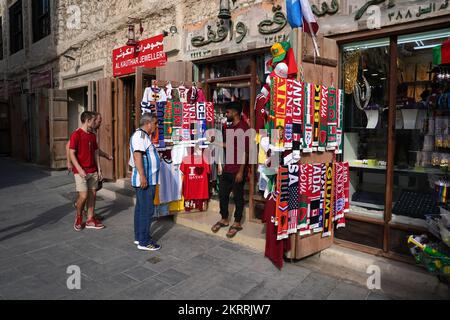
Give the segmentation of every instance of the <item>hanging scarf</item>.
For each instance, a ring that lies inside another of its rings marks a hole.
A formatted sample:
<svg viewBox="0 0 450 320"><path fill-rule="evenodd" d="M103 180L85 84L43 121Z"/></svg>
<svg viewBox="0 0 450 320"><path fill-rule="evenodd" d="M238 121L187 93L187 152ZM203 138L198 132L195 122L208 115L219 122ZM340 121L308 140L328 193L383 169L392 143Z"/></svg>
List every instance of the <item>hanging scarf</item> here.
<svg viewBox="0 0 450 320"><path fill-rule="evenodd" d="M321 201L323 189L323 177L322 179L323 173L322 164L313 164L312 167L311 180L312 182L310 198L309 203L310 201L310 219L311 229L313 229L314 233L322 232L321 220L322 216L321 211Z"/></svg>
<svg viewBox="0 0 450 320"><path fill-rule="evenodd" d="M190 105L186 103L183 103L182 125L182 141L186 143L187 142L190 140L190 129L191 131L190 122Z"/></svg>
<svg viewBox="0 0 450 320"><path fill-rule="evenodd" d="M324 215L323 232L322 237L331 237L332 223L333 200L334 174L334 167L332 163L328 163L330 164L326 164L326 173L325 196L325 208Z"/></svg>
<svg viewBox="0 0 450 320"><path fill-rule="evenodd" d="M342 154L343 152L344 136L343 137L344 107L344 91L342 90L338 90L338 98L337 117L338 121L336 138L337 142L337 145L335 153L338 154Z"/></svg>
<svg viewBox="0 0 450 320"><path fill-rule="evenodd" d="M312 164L301 164L300 167L300 183L299 187L300 201L300 212L298 226L300 236L306 235L310 234L310 204L309 200L312 187L312 182L311 178L312 174Z"/></svg>
<svg viewBox="0 0 450 320"><path fill-rule="evenodd" d="M289 174L289 217L288 234L297 233L298 218L300 206L299 197L299 173L300 169L298 164L288 166Z"/></svg>
<svg viewBox="0 0 450 320"><path fill-rule="evenodd" d="M293 144L293 94L292 96L293 90L293 85L291 81L287 80L286 85L287 83L286 105L285 127L284 146L286 150L292 150Z"/></svg>
<svg viewBox="0 0 450 320"><path fill-rule="evenodd" d="M323 153L326 149L327 144L328 124L328 87L322 85L321 92L320 117L320 123L319 142L318 151Z"/></svg>
<svg viewBox="0 0 450 320"><path fill-rule="evenodd" d="M336 89L331 87L330 89L329 87L329 96L328 102L329 100L328 109L328 135L327 150L334 151L337 146L337 139L336 135L337 127L337 94Z"/></svg>
<svg viewBox="0 0 450 320"><path fill-rule="evenodd" d="M275 81L277 82L276 89L276 98L275 113L276 117L275 124L275 129L278 130L277 140L274 146L279 150L284 150L284 135L283 131L285 131L285 127L287 95L287 83L286 79L275 77Z"/></svg>
<svg viewBox="0 0 450 320"><path fill-rule="evenodd" d="M173 131L172 129L173 135L172 133L173 138L172 138L174 143L179 143L182 139L182 129L181 131L183 124L183 104L180 102L173 102L172 105L172 119Z"/></svg>
<svg viewBox="0 0 450 320"><path fill-rule="evenodd" d="M293 155L294 159L300 159L301 155L302 119L302 111L304 108L304 87L303 83L293 80L287 80L292 83L292 91L291 91L293 102Z"/></svg>
<svg viewBox="0 0 450 320"><path fill-rule="evenodd" d="M302 137L303 135L302 151L305 153L310 153L314 150L312 149L313 137L313 105L314 93L313 95L314 89L314 85L305 82L305 100L304 109L303 116L304 114L303 128L303 132Z"/></svg>
<svg viewBox="0 0 450 320"><path fill-rule="evenodd" d="M157 102L157 109L158 127L157 131L158 133L158 147L161 148L165 148L165 135L164 128L165 114L166 102L165 101L163 102Z"/></svg>
<svg viewBox="0 0 450 320"><path fill-rule="evenodd" d="M320 85L315 85L314 88L314 109L313 124L313 151L317 151L317 149L319 145L319 140L320 122L321 100L321 96L322 86Z"/></svg>
<svg viewBox="0 0 450 320"><path fill-rule="evenodd" d="M278 224L278 230L277 239L280 240L288 238L288 222L289 213L288 215L289 203L289 174L287 166L280 166L278 175L278 179L279 187L278 189L280 193L278 199L278 204L277 208L278 212L277 218Z"/></svg>
<svg viewBox="0 0 450 320"><path fill-rule="evenodd" d="M197 138L200 142L200 147L205 147L206 135L206 118L207 116L206 103L202 102L200 104L200 102L196 104L197 120L198 127Z"/></svg>
<svg viewBox="0 0 450 320"><path fill-rule="evenodd" d="M173 120L173 107L172 102L168 101L166 104L164 116L164 139L166 143L171 143L173 142L172 138Z"/></svg>

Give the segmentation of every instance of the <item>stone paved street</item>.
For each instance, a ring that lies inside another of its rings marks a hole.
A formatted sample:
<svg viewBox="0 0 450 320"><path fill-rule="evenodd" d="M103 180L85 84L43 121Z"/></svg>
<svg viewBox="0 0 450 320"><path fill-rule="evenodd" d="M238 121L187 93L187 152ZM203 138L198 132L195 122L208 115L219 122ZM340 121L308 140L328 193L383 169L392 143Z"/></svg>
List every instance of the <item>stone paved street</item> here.
<svg viewBox="0 0 450 320"><path fill-rule="evenodd" d="M154 235L163 247L159 253L140 252L134 247L132 233L133 207L131 201L114 202L104 198L98 198L97 212L105 217L106 229L101 231L84 230L76 233L73 228L74 212L72 202L75 196L72 178L65 172L50 172L31 165L18 163L6 158L0 158L0 299L216 299L379 299L406 298L401 295L393 296L380 291L369 291L365 286L346 277L326 274L311 267L313 263L307 261L286 265L282 271L277 270L262 254L207 234L200 233L174 224L171 219L157 221L153 226ZM65 269L72 265L80 266L82 274L80 290L69 291L66 284L68 276Z"/></svg>

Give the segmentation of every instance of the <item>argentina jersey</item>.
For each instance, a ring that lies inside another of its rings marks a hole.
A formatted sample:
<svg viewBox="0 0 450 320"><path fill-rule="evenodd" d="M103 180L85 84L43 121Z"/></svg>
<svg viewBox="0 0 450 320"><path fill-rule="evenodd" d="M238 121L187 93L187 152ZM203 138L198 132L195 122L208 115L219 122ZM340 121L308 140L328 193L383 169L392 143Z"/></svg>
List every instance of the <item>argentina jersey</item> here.
<svg viewBox="0 0 450 320"><path fill-rule="evenodd" d="M132 172L131 183L133 187L140 187L141 184L139 172L134 161L134 157L133 156L134 152L138 151L142 153L143 159L144 173L147 179L149 185L157 185L159 181L160 160L157 152L155 146L151 143L151 139L145 131L138 129L133 135L130 140L130 159L129 164L132 168Z"/></svg>

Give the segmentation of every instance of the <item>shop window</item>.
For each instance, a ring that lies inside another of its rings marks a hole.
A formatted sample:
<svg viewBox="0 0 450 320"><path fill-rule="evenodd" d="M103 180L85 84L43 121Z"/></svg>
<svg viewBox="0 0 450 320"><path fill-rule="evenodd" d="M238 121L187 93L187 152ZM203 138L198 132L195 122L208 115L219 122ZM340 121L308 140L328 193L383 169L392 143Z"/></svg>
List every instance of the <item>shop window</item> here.
<svg viewBox="0 0 450 320"><path fill-rule="evenodd" d="M237 76L251 73L250 67L251 59L250 57L246 58L236 59L223 61L211 64L210 73L210 79L215 79L225 77Z"/></svg>
<svg viewBox="0 0 450 320"><path fill-rule="evenodd" d="M349 44L343 47L343 81L342 86L345 90L345 131L344 160L349 162L351 170L351 192L350 196L352 213L364 215L372 218L383 219L385 203L387 144L388 110L389 46L389 39L380 39L380 40Z"/></svg>
<svg viewBox="0 0 450 320"><path fill-rule="evenodd" d="M13 54L23 49L23 22L22 1L20 0L15 3L15 4L11 6L9 10L10 32L10 53Z"/></svg>
<svg viewBox="0 0 450 320"><path fill-rule="evenodd" d="M415 224L416 219L425 219L426 214L440 214L439 206L448 208L448 190L450 186L449 176L450 162L450 134L449 130L450 116L450 65L444 65L438 60L442 43L450 39L450 29L398 37L398 78L396 111L397 117L395 128L396 141L395 156L393 209L393 220L405 224Z"/></svg>
<svg viewBox="0 0 450 320"><path fill-rule="evenodd" d="M36 42L47 36L51 33L50 6L49 0L32 0L32 12L33 34L33 42Z"/></svg>

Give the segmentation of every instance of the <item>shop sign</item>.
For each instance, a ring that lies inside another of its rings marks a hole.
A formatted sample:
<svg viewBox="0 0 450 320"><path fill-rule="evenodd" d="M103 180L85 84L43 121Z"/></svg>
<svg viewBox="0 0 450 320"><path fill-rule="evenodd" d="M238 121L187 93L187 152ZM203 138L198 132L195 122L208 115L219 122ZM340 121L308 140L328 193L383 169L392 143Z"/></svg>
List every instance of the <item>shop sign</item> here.
<svg viewBox="0 0 450 320"><path fill-rule="evenodd" d="M31 90L33 90L41 88L52 88L53 86L53 73L51 69L43 72L37 73L31 75Z"/></svg>
<svg viewBox="0 0 450 320"><path fill-rule="evenodd" d="M286 14L281 5L274 5L271 10L264 6L254 6L229 20L219 19L206 20L199 30L197 25L187 26L186 39L186 58L192 60L225 54L235 53L257 48L261 48L273 45L273 42L286 41L291 30L288 26Z"/></svg>
<svg viewBox="0 0 450 320"><path fill-rule="evenodd" d="M135 73L136 67L154 68L164 66L167 61L166 55L164 51L163 39L163 35L159 35L145 40L139 41L136 47L132 46L126 46L113 50L113 72L114 76L118 76Z"/></svg>
<svg viewBox="0 0 450 320"><path fill-rule="evenodd" d="M327 0L325 1L318 1L319 5L312 5L312 11L318 18L318 22L320 26L320 31L326 35L332 35L358 31L362 30L379 29L383 27L409 22L432 18L450 14L450 0L350 0L346 3L334 1Z"/></svg>

